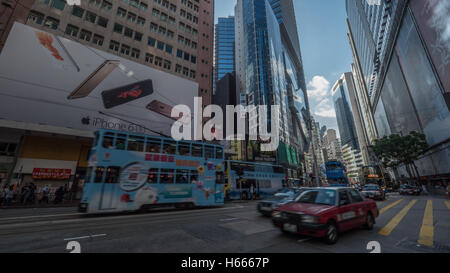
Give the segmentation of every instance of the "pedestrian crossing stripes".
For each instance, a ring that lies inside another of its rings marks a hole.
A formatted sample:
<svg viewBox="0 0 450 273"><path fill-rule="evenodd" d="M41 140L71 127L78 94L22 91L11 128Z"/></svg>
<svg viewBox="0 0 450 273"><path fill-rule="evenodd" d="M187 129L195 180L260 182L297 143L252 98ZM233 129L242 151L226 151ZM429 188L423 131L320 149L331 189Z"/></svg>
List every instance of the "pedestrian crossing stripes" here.
<svg viewBox="0 0 450 273"><path fill-rule="evenodd" d="M415 204L417 201L418 200L413 200L405 207L384 227L383 227L379 233L381 235L387 236L391 234L391 233L398 225L401 221L406 215L409 211Z"/></svg>
<svg viewBox="0 0 450 273"><path fill-rule="evenodd" d="M419 244L427 246L433 246L434 231L433 218L433 208L432 201L428 199L427 203L423 220L422 227L420 231L420 234L418 242Z"/></svg>
<svg viewBox="0 0 450 273"><path fill-rule="evenodd" d="M397 205L403 201L403 199L401 199L381 209L379 213L380 215L382 214L391 208Z"/></svg>

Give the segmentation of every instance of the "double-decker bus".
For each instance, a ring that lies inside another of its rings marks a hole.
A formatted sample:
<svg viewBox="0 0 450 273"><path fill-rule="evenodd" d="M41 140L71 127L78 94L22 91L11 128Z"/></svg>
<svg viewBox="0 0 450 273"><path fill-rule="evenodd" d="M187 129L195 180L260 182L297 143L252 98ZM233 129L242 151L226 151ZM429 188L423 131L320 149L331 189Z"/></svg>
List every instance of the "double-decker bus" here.
<svg viewBox="0 0 450 273"><path fill-rule="evenodd" d="M226 182L227 186L226 188L229 200L244 200L252 198L252 188L253 190L254 197L260 198L264 198L272 195L280 189L286 186L286 183L284 169L280 166L261 163L233 161L227 161L226 166Z"/></svg>
<svg viewBox="0 0 450 273"><path fill-rule="evenodd" d="M330 161L325 163L327 182L331 185L347 185L348 183L348 179L346 175L346 169L343 163L339 161Z"/></svg>
<svg viewBox="0 0 450 273"><path fill-rule="evenodd" d="M95 138L89 161L87 180L84 186L82 199L79 206L80 211L90 213L132 211L162 206L188 207L199 206L219 206L224 204L225 178L224 169L224 151L223 146L189 141L175 141L169 138L107 130L100 130L95 133Z"/></svg>
<svg viewBox="0 0 450 273"><path fill-rule="evenodd" d="M388 185L389 180L390 176L385 174L381 166L371 165L373 166L366 166L362 167L361 171L362 173L362 185L372 184L376 184L385 189Z"/></svg>

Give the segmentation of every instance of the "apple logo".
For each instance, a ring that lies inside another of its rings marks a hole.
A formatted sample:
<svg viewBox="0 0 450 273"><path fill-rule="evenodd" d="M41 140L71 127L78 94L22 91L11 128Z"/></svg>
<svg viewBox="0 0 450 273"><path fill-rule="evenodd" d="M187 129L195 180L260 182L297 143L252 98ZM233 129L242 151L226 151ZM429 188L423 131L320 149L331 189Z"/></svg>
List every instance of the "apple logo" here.
<svg viewBox="0 0 450 273"><path fill-rule="evenodd" d="M89 125L90 123L90 118L89 117L85 117L81 119L82 124L85 125Z"/></svg>

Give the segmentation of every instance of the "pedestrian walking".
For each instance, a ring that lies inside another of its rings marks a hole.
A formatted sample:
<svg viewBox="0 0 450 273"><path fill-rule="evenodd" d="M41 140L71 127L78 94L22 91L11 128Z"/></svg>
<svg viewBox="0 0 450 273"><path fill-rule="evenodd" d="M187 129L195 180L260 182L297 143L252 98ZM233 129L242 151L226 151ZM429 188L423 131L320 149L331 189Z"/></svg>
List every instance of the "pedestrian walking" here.
<svg viewBox="0 0 450 273"><path fill-rule="evenodd" d="M58 204L58 203L62 202L63 198L63 197L65 193L63 186L62 186L60 187L59 187L57 191L56 190L55 195L54 204Z"/></svg>
<svg viewBox="0 0 450 273"><path fill-rule="evenodd" d="M45 185L42 191L42 195L43 193L41 200L39 202L40 205L42 202L46 202L47 204L49 203L49 199L48 197L49 193L49 189L47 185Z"/></svg>
<svg viewBox="0 0 450 273"><path fill-rule="evenodd" d="M14 188L15 187L11 186L7 189L4 199L3 204L6 206L12 205L11 204L15 194Z"/></svg>

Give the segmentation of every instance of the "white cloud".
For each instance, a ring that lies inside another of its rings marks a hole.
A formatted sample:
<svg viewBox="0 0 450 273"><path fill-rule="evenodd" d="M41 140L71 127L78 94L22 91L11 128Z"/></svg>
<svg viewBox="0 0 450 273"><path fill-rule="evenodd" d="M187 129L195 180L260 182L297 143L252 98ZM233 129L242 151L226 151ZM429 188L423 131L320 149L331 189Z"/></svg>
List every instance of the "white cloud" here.
<svg viewBox="0 0 450 273"><path fill-rule="evenodd" d="M325 98L318 103L314 108L315 109L314 114L317 116L331 118L335 118L336 116L336 114L333 106L331 103L329 98Z"/></svg>
<svg viewBox="0 0 450 273"><path fill-rule="evenodd" d="M315 100L321 99L322 98L328 95L330 88L330 83L325 77L321 76L314 76L312 80L308 83L308 90L307 92L309 97Z"/></svg>

